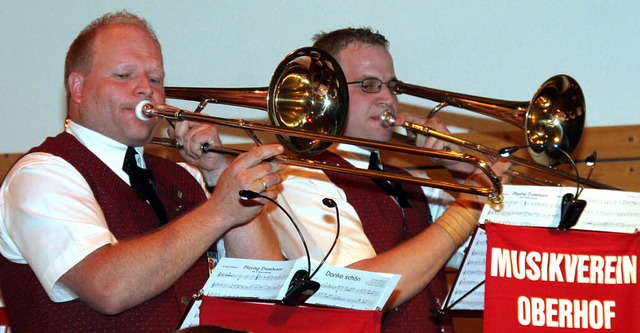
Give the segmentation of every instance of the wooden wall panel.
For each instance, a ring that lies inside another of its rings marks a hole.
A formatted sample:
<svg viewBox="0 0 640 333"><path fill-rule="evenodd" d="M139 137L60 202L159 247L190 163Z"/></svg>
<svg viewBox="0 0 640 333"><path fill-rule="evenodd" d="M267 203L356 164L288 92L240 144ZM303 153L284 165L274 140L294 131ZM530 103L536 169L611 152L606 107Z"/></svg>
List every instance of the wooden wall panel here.
<svg viewBox="0 0 640 333"><path fill-rule="evenodd" d="M581 177L586 177L590 168L584 164L584 159L595 150L598 156L598 161L590 179L624 190L640 192L640 125L585 128L580 143L572 155L577 165ZM523 131L512 131L510 132L472 133L458 136L469 141L496 149L516 145L523 145L525 140ZM412 168L427 168L432 178L449 180L447 171L438 167L421 157L409 156L405 154L388 154L394 165ZM526 167L514 166L513 169L522 172L563 185L575 186L574 178L567 180L548 176ZM569 163L558 167L572 176L576 173ZM523 149L514 155L530 160L528 152ZM468 149L464 149L467 153L484 158L481 153ZM526 183L515 179L513 183Z"/></svg>
<svg viewBox="0 0 640 333"><path fill-rule="evenodd" d="M22 154L1 154L0 157L0 174L2 174L3 179L4 177L10 168L13 164Z"/></svg>

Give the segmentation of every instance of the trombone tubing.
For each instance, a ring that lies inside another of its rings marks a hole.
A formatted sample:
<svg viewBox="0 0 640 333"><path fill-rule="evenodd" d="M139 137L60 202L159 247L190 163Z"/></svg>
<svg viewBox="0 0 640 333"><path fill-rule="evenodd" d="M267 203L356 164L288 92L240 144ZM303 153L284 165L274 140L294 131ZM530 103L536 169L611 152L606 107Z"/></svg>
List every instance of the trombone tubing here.
<svg viewBox="0 0 640 333"><path fill-rule="evenodd" d="M437 150L400 145L396 145L380 141L310 132L244 121L217 117L193 112L167 105L159 105L155 106L147 102L143 104L141 101L136 110L140 117L152 118L159 117L170 120L203 122L248 130L256 130L274 134L287 135L308 139L364 146L382 150L390 150L444 159L454 160L473 164L486 174L493 186L492 188L488 188L456 184L434 180L355 168L350 168L313 161L281 156L273 160L286 164L330 171L343 172L373 178L399 181L449 190L485 196L493 203L501 203L503 199L501 182L499 177L494 173L486 162L474 156L457 152L448 152ZM215 151L225 153L239 153L235 150L203 147L203 151Z"/></svg>
<svg viewBox="0 0 640 333"><path fill-rule="evenodd" d="M595 188L616 190L620 190L615 187L589 179L581 178L577 178L576 175L568 173L550 166L546 166L532 162L526 159L515 156L502 157L497 150L483 145L462 139L436 131L429 127L408 122L404 122L401 126L414 133L430 136L462 146L494 157L500 157L517 164L522 165L553 176L563 179L577 182L583 185L588 185Z"/></svg>

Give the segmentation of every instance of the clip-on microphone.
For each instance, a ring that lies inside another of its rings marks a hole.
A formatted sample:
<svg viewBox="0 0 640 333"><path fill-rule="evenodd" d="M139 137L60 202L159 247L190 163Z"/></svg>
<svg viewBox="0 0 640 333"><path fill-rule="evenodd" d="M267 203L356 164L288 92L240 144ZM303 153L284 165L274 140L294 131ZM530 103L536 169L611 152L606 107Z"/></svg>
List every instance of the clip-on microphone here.
<svg viewBox="0 0 640 333"><path fill-rule="evenodd" d="M303 270L296 272L293 277L282 301L283 304L296 306L305 303L307 299L314 295L321 286L318 282L311 280L313 276L317 273L332 251L337 241L340 230L339 215L337 205L334 200L325 197L322 202L327 207L336 209L337 219L337 232L333 244L323 259L316 268L312 274L309 269L309 273ZM309 255L306 243L300 231L299 233L307 252L307 256L309 259ZM291 222L295 224L289 215Z"/></svg>
<svg viewBox="0 0 640 333"><path fill-rule="evenodd" d="M559 229L565 230L574 227L586 206L586 201L578 198L584 189L581 183L578 169L575 163L569 154L562 149L556 147L556 149L565 155L574 168L576 175L576 194L567 193L562 197L561 208L561 217L558 226ZM499 150L499 154L504 157L507 157L519 149L528 147L530 146L513 146L511 147L506 147ZM589 179L595 166L597 156L597 152L595 151L586 158L586 164L591 167L587 179Z"/></svg>
<svg viewBox="0 0 640 333"><path fill-rule="evenodd" d="M301 231L289 213L278 203L274 200L270 198L253 191L247 190L242 190L239 192L241 199L248 200L260 197L268 200L274 204L285 213L293 225L301 239L307 257L308 265L308 270L301 269L296 272L291 280L288 288L282 301L282 304L296 306L305 303L307 299L314 295L321 286L317 281L310 280L316 274L331 252L337 241L340 229L339 218L339 214L337 219L338 230L333 244L321 262L313 273L311 273L311 261L307 244ZM331 208L335 207L338 212L336 203L331 199L326 198L322 200L324 205Z"/></svg>
<svg viewBox="0 0 640 333"><path fill-rule="evenodd" d="M576 171L577 181L576 195L568 193L563 196L561 207L561 218L558 227L559 229L566 230L576 225L578 220L586 206L586 201L578 198L584 189L584 185L581 185L577 167L573 161L566 152L560 150L568 157ZM597 157L597 152L595 151L586 158L586 164L591 167L587 179L589 179L595 166Z"/></svg>

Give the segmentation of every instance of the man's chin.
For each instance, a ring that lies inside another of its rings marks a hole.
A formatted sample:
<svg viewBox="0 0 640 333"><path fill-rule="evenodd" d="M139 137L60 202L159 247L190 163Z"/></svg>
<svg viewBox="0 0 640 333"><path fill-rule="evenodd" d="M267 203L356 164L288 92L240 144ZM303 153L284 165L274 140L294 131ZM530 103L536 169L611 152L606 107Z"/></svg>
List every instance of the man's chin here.
<svg viewBox="0 0 640 333"><path fill-rule="evenodd" d="M375 138L374 140L387 142L391 140L392 134L393 133L391 129L380 128L376 130L371 132L372 137L376 137Z"/></svg>

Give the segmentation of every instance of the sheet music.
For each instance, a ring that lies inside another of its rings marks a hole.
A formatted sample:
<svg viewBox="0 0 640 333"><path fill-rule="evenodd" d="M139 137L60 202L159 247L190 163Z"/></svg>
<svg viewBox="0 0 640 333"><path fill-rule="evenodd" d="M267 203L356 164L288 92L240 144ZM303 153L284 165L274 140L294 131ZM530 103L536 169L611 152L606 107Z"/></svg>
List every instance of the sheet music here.
<svg viewBox="0 0 640 333"><path fill-rule="evenodd" d="M218 297L241 298L269 300L278 300L278 296L294 265L294 261L266 261L245 259L224 257L217 263L215 268L205 284L203 291L204 295Z"/></svg>
<svg viewBox="0 0 640 333"><path fill-rule="evenodd" d="M479 221L483 223L489 221L511 225L555 228L559 223L562 196L567 193L575 193L575 188L539 186L505 185L503 190L504 200L500 205L485 205ZM571 229L612 232L635 233L640 227L640 193L610 190L590 189L585 189L579 198L587 201L587 205L576 225ZM443 308L453 310L484 310L484 284L486 269L487 235L484 229L477 228L456 280ZM475 287L474 291L464 296Z"/></svg>
<svg viewBox="0 0 640 333"><path fill-rule="evenodd" d="M446 310L484 310L484 285L486 266L487 237L485 230L478 227L472 241L469 246L467 252L456 280L443 307Z"/></svg>
<svg viewBox="0 0 640 333"><path fill-rule="evenodd" d="M272 301L278 301L283 299L293 276L298 270L308 270L306 257L291 261L272 261L231 258L225 257L216 266L213 273L206 282L202 294L209 296ZM324 264L311 280L320 282L320 289L305 302L309 304L364 310L377 310L382 309L398 282L400 275L369 272ZM312 260L312 273L320 263Z"/></svg>
<svg viewBox="0 0 640 333"><path fill-rule="evenodd" d="M180 329L184 329L184 328L196 326L200 325L200 318L199 320L200 313L199 309L202 302L201 300L194 300L193 304L189 309L182 322L180 326Z"/></svg>
<svg viewBox="0 0 640 333"><path fill-rule="evenodd" d="M498 205L486 204L479 220L481 224L488 221L512 225L544 227L558 227L560 216L562 196L567 193L575 193L576 189L571 187L527 186L519 185L503 185L504 202ZM640 193L611 190L585 188L579 198L588 202L578 222L572 229L613 232L634 233L640 228Z"/></svg>
<svg viewBox="0 0 640 333"><path fill-rule="evenodd" d="M312 280L319 282L321 287L317 292L306 301L307 304L324 305L343 308L362 310L381 310L392 293L401 276L396 274L377 273L334 266L325 264L320 269L314 276ZM306 265L302 261L298 260L295 265L292 274L299 269L305 269ZM286 291L284 287L278 298L280 299L284 297ZM311 264L314 270L315 270L319 263L315 262Z"/></svg>

